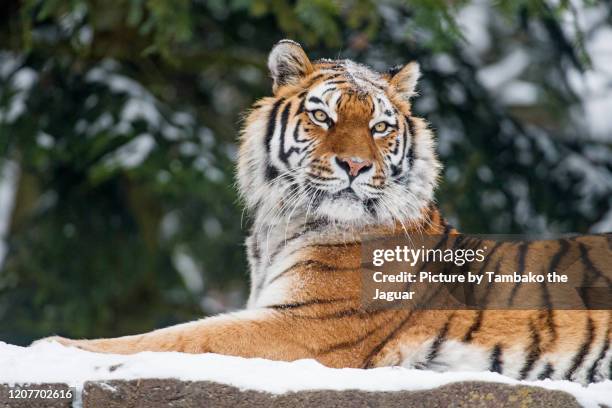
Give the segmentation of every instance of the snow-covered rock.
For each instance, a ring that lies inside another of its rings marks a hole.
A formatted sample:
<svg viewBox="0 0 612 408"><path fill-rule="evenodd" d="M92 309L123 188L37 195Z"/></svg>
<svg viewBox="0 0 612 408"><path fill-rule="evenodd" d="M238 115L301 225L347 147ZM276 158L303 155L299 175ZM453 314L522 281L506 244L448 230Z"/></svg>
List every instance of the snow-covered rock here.
<svg viewBox="0 0 612 408"><path fill-rule="evenodd" d="M313 360L301 360L289 363L259 359L249 359L212 354L193 355L180 353L159 353L145 352L129 356L92 353L77 349L64 347L56 343L40 343L30 347L19 347L0 342L0 383L11 385L29 383L64 383L76 388L79 396L85 386L100 394L107 387L100 390L101 384L125 389L129 389L131 382L111 382L117 380L172 379L187 382L185 387L193 387L190 382L210 382L234 387L242 392L248 390L259 391L275 395L313 390L355 390L377 392L421 391L461 382L463 387L475 387L467 384L497 383L502 394L516 388L498 384L529 386L525 389L542 389L563 391L572 395L584 407L598 407L603 404L612 406L612 381L592 384L587 387L566 381L517 381L492 372L466 372L440 373L396 367L379 368L367 370L357 369L334 369L326 367ZM176 382L168 382L167 387L176 387ZM89 381L99 381L85 385Z"/></svg>

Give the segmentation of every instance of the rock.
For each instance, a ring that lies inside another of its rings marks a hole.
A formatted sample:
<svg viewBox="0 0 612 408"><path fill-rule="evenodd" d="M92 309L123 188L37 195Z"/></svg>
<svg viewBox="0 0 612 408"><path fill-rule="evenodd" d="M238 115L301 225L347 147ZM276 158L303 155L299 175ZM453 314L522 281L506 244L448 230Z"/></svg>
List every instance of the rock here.
<svg viewBox="0 0 612 408"><path fill-rule="evenodd" d="M267 407L291 408L308 407L408 407L480 407L484 408L513 407L580 407L575 398L568 393L536 387L520 385L516 386L486 382L459 382L433 389L418 391L372 392L351 390L345 391L317 390L293 392L279 395L256 391L242 390L232 386L211 382L188 382L173 380L149 379L145 380L93 382L85 383L83 398L83 408L178 407Z"/></svg>
<svg viewBox="0 0 612 408"><path fill-rule="evenodd" d="M568 393L531 386L472 381L454 383L432 389L417 391L372 392L353 390L342 391L314 390L294 392L278 395L258 391L242 390L232 386L206 381L183 381L171 379L144 379L136 380L90 381L85 383L82 398L82 408L128 408L145 407L149 408L170 407L192 408L199 407L270 407L289 408L312 407L390 407L416 408L425 407L466 407L487 408L510 407L560 407L567 408L580 407L575 398ZM15 387L0 384L0 408L63 408L72 406L72 399L60 398L10 399L10 390L22 389L29 390L56 390L65 394L71 390L66 384L28 384Z"/></svg>

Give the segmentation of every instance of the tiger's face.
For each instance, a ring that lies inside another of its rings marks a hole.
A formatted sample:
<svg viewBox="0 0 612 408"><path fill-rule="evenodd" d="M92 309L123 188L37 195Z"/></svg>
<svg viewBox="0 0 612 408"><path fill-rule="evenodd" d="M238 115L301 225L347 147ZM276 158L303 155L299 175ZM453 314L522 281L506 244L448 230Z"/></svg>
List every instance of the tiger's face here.
<svg viewBox="0 0 612 408"><path fill-rule="evenodd" d="M415 220L432 199L440 167L434 153L433 137L424 120L412 116L410 104L419 74L418 64L411 63L393 73L381 74L349 60L324 60L311 62L297 42L283 40L274 47L269 57L269 66L274 82L274 97L261 100L254 105L242 134L238 168L239 187L248 207L254 209L261 221L272 223L301 215L308 221L322 221L352 225L383 224Z"/></svg>

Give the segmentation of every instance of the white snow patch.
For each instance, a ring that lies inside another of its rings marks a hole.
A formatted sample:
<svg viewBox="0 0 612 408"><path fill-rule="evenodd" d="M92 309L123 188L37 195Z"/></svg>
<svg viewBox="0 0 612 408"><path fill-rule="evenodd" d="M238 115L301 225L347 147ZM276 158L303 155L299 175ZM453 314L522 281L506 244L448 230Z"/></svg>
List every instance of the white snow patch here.
<svg viewBox="0 0 612 408"><path fill-rule="evenodd" d="M612 202L610 205L610 210L595 224L590 227L590 232L595 233L605 233L612 232Z"/></svg>
<svg viewBox="0 0 612 408"><path fill-rule="evenodd" d="M26 91L30 89L38 78L38 73L29 67L25 67L21 69L14 75L12 84L15 90Z"/></svg>
<svg viewBox="0 0 612 408"><path fill-rule="evenodd" d="M144 133L138 136L128 143L108 155L104 160L106 165L113 166L119 166L126 169L134 168L140 165L145 160L156 145L154 138L149 134Z"/></svg>
<svg viewBox="0 0 612 408"><path fill-rule="evenodd" d="M52 136L47 133L43 131L39 131L37 134L36 139L37 145L45 149L49 149L53 147L55 144L55 140Z"/></svg>
<svg viewBox="0 0 612 408"><path fill-rule="evenodd" d="M0 170L0 271L7 251L5 240L9 232L10 222L14 206L19 177L19 167L17 163L8 159Z"/></svg>
<svg viewBox="0 0 612 408"><path fill-rule="evenodd" d="M477 58L491 48L491 39L487 28L490 18L489 11L490 5L487 1L477 0L470 3L460 10L457 20L461 30L469 46L464 47L464 52L472 57Z"/></svg>
<svg viewBox="0 0 612 408"><path fill-rule="evenodd" d="M94 83L100 83L109 87L114 93L124 93L133 98L146 99L150 101L154 100L153 96L139 83L132 79L115 72L118 69L119 65L116 61L108 59L103 61L96 67L91 69L86 75L86 81Z"/></svg>
<svg viewBox="0 0 612 408"><path fill-rule="evenodd" d="M538 96L538 89L536 85L526 81L514 80L506 85L500 95L503 104L516 106L521 105L526 105L528 106L533 105L537 102Z"/></svg>
<svg viewBox="0 0 612 408"><path fill-rule="evenodd" d="M23 63L24 57L21 55L2 50L4 51L0 51L0 78L5 79L14 71L17 70L20 64Z"/></svg>
<svg viewBox="0 0 612 408"><path fill-rule="evenodd" d="M140 99L131 99L126 102L121 113L121 119L128 122L133 122L139 119L141 119L155 128L159 127L161 119L161 116L151 101Z"/></svg>
<svg viewBox="0 0 612 408"><path fill-rule="evenodd" d="M174 266L181 276L187 288L190 292L198 293L202 291L204 287L203 272L198 264L187 250L179 248L173 253L172 260Z"/></svg>
<svg viewBox="0 0 612 408"><path fill-rule="evenodd" d="M599 19L606 15L599 7L586 8L579 6L577 10L587 22L584 26L588 34L585 46L592 63L592 69L582 73L572 68L568 73L568 80L573 89L582 97L584 113L581 117L584 123L591 131L594 137L601 140L608 141L612 139L612 126L608 116L612 109L612 28L608 25L599 23ZM589 18L588 13L595 13ZM581 115L581 112L576 114Z"/></svg>
<svg viewBox="0 0 612 408"><path fill-rule="evenodd" d="M477 75L484 86L493 91L500 89L504 85L518 77L525 69L529 64L530 59L525 50L517 47L500 61L480 69Z"/></svg>
<svg viewBox="0 0 612 408"><path fill-rule="evenodd" d="M567 381L519 381L491 372L467 372L441 373L397 367L389 367L366 370L360 369L334 369L326 367L313 360L299 360L291 363L257 359L250 359L212 354L195 355L172 352L161 353L145 352L129 356L93 353L73 348L64 347L56 343L39 343L27 348L15 346L0 342L0 367L10 367L10 370L0 370L0 383L26 383L61 382L81 390L84 382L90 380L99 380L159 378L172 378L188 381L212 381L232 385L242 389L258 390L278 394L294 391L318 389L339 390L356 389L368 391L420 390L433 388L457 381L486 381L513 384L534 385L549 389L565 391L575 396L584 407L597 407L601 404L609 404L612 400L612 380L587 386Z"/></svg>
<svg viewBox="0 0 612 408"><path fill-rule="evenodd" d="M26 103L31 89L38 79L38 74L32 69L28 67L24 67L14 72L10 78L6 78L4 74L11 76L10 69L14 69L18 62L18 58L11 58L10 54L0 54L0 79L8 80L8 87L15 92L8 104L5 108L0 108L0 122L13 123L26 112Z"/></svg>

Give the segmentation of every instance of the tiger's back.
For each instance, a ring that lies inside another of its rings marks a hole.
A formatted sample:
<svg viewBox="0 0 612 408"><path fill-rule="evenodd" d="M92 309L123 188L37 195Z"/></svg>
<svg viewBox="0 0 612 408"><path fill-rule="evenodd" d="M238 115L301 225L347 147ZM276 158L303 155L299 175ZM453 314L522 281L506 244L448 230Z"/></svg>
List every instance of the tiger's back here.
<svg viewBox="0 0 612 408"><path fill-rule="evenodd" d="M555 309L554 289L552 300L541 285L501 285L505 293L487 293L487 285L480 286L474 295L481 300L478 310L465 310L364 309L362 303L361 238L336 231L319 224L310 231L304 231L287 242L271 261L264 284L252 294L250 302L252 309L269 308L281 311L293 322L287 325L307 327L309 339L301 339L315 358L327 365L337 367L373 367L394 365L439 371L492 371L520 379L564 379L586 383L610 378L612 358L610 329L612 314L609 310L577 310ZM571 240L501 243L486 261L494 265L499 263L520 273L533 269L560 270L575 262L574 251L579 253L579 264L572 268L572 273L584 275L591 286L610 288L610 271L606 267L612 259L608 235L581 237ZM523 298L538 298L538 308L531 310L505 310L487 309L486 299L490 295L498 305L511 299L520 307ZM445 225L428 225L427 232L443 238ZM440 217L436 209L432 218ZM478 265L478 270L483 271L486 266Z"/></svg>

